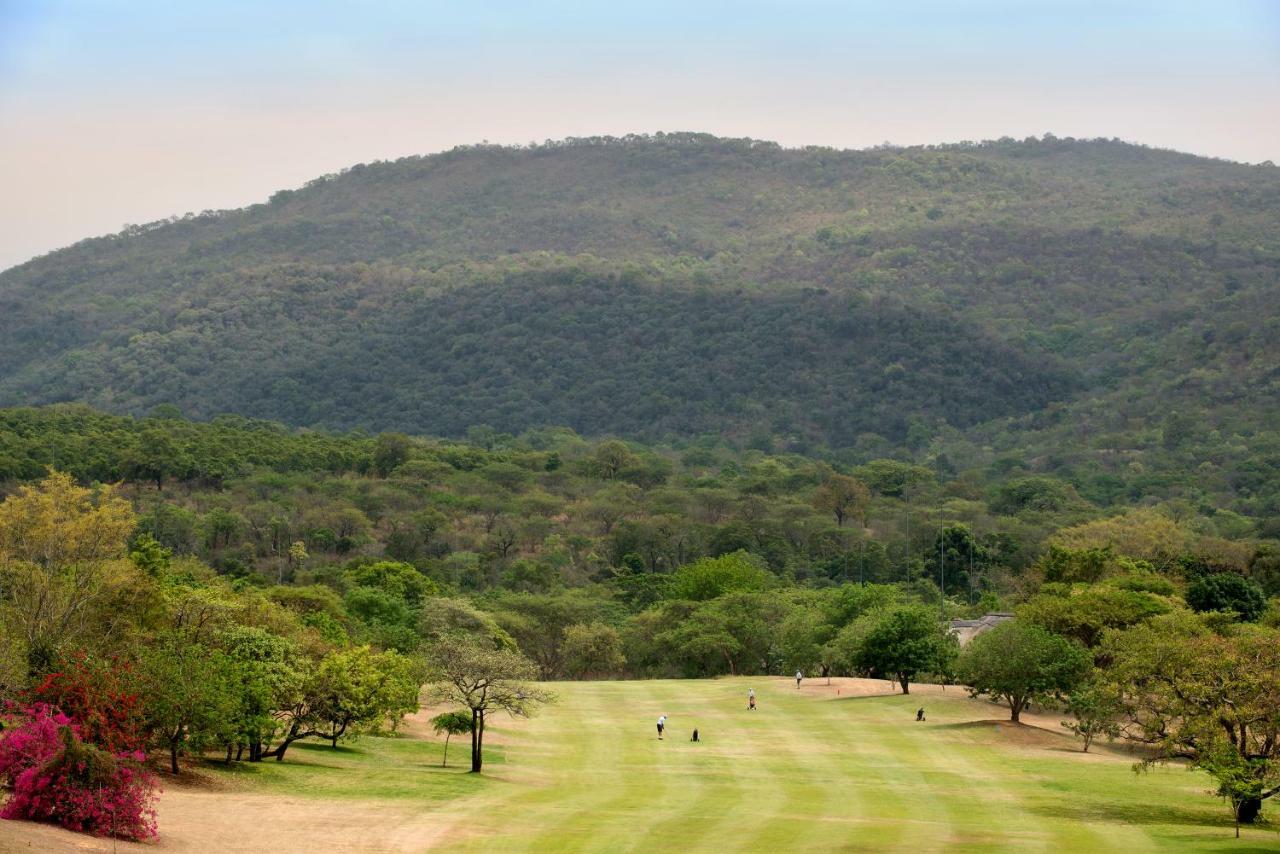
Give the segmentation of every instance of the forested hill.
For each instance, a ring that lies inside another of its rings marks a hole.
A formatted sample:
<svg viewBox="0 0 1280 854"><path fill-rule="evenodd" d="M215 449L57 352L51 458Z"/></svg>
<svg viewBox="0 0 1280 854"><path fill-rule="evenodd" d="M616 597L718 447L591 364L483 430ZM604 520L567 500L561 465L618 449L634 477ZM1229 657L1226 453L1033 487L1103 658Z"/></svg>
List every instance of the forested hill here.
<svg viewBox="0 0 1280 854"><path fill-rule="evenodd" d="M1066 429L1076 440L1122 450L1176 412L1194 435L1249 435L1275 418L1280 371L1275 304L1280 292L1280 168L1227 163L1116 142L1046 139L926 148L837 151L687 134L571 141L521 149L484 146L353 168L243 210L191 215L80 243L0 274L0 405L80 400L111 410L138 413L168 402L195 418L230 412L304 425L457 434L478 423L509 431L560 423L586 433L658 438L700 432L777 437L795 447L916 444L956 427L993 446L1015 430L1055 447Z"/></svg>

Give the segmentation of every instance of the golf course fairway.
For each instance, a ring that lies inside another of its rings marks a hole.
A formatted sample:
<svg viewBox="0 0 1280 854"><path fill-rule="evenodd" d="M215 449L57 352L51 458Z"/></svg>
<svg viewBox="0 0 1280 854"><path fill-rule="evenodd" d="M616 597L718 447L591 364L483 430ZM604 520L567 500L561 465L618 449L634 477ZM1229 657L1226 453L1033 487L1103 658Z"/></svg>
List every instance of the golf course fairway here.
<svg viewBox="0 0 1280 854"><path fill-rule="evenodd" d="M887 682L854 679L808 680L799 691L793 679L760 677L711 680L554 683L558 701L529 720L493 719L483 776L467 774L467 739L453 739L447 768L440 768L442 740L431 733L426 710L408 721L396 738L362 738L348 745L301 744L283 761L224 769L214 761L167 785L159 808L160 840L148 845L115 844L118 850L251 851L567 851L992 850L1009 847L1033 851L1280 851L1280 833L1274 823L1247 827L1236 841L1226 804L1211 795L1209 777L1174 764L1135 774L1133 752L1099 743L1087 755L1059 725L1060 713L1027 713L1021 726L1007 723L1007 710L952 687L913 685L911 696L893 695ZM26 823L2 822L0 850L111 850L112 843ZM658 741L654 722L661 713L669 717L665 740ZM758 693L759 709L747 711L748 688ZM927 720L914 720L923 705ZM689 741L696 726L702 741Z"/></svg>

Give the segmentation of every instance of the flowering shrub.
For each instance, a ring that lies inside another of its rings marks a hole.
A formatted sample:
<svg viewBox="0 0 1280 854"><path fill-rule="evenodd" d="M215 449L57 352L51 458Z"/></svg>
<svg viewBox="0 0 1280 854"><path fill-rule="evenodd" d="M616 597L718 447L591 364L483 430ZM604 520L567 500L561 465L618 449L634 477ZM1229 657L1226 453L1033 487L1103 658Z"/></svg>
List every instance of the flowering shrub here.
<svg viewBox="0 0 1280 854"><path fill-rule="evenodd" d="M24 771L42 765L51 759L60 749L59 730L69 726L78 736L78 730L67 716L44 703L36 703L22 712L9 707L6 724L7 728L0 736L0 779L11 782Z"/></svg>
<svg viewBox="0 0 1280 854"><path fill-rule="evenodd" d="M56 708L77 723L78 733L83 740L114 754L143 749L147 741L147 733L134 670L128 662L97 660L79 653L61 671L49 674L33 692L34 700Z"/></svg>
<svg viewBox="0 0 1280 854"><path fill-rule="evenodd" d="M66 716L44 704L35 704L26 710L20 723L0 734L0 778L12 786L13 794L0 812L0 818L48 821L76 831L141 840L156 835L154 804L157 792L155 778L140 765L144 757L140 751L115 755L82 741L76 725Z"/></svg>

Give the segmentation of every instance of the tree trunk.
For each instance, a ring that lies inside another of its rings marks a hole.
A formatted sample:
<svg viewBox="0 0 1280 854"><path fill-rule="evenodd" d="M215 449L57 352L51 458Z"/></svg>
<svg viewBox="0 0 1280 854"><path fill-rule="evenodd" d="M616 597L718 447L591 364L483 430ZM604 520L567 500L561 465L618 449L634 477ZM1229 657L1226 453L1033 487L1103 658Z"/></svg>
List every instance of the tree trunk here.
<svg viewBox="0 0 1280 854"><path fill-rule="evenodd" d="M904 674L899 674L898 677L901 687L903 695L909 695L909 678Z"/></svg>
<svg viewBox="0 0 1280 854"><path fill-rule="evenodd" d="M225 764L230 764L232 760L233 749L233 745L228 744L226 749L226 753Z"/></svg>
<svg viewBox="0 0 1280 854"><path fill-rule="evenodd" d="M451 737L451 733L446 732L446 742L444 748L444 752L442 762L442 767L447 767L447 754L449 743Z"/></svg>
<svg viewBox="0 0 1280 854"><path fill-rule="evenodd" d="M179 775L178 752L178 748L179 744L177 740L170 740L170 758L171 770L174 775Z"/></svg>
<svg viewBox="0 0 1280 854"><path fill-rule="evenodd" d="M481 719L478 712L473 709L472 714L471 741L471 773L479 773L482 767L480 733Z"/></svg>
<svg viewBox="0 0 1280 854"><path fill-rule="evenodd" d="M1026 703L1024 698L1010 699L1011 717L1011 721L1015 723L1020 723L1020 714Z"/></svg>
<svg viewBox="0 0 1280 854"><path fill-rule="evenodd" d="M483 742L485 722L483 712L478 717L477 726L474 735L474 743L471 772L478 773L482 772L483 756Z"/></svg>

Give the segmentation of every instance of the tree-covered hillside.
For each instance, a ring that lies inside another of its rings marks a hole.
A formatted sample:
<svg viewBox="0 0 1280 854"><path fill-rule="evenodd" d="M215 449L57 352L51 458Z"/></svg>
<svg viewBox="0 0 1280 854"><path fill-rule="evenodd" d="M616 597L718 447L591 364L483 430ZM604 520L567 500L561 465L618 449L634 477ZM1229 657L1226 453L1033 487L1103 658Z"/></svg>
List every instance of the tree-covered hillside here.
<svg viewBox="0 0 1280 854"><path fill-rule="evenodd" d="M557 423L585 433L657 438L717 431L742 442L778 439L794 449L917 445L960 428L974 448L1020 447L1058 455L1054 465L1097 465L1104 451L1130 453L1176 412L1196 435L1252 439L1274 421L1280 376L1274 305L1280 280L1280 172L1107 141L1045 139L930 148L836 151L689 135L567 141L524 149L480 147L353 168L244 210L192 215L81 243L0 274L0 405L76 400L138 415L166 402L197 418L230 412L300 425L460 434L477 423L512 432Z"/></svg>

